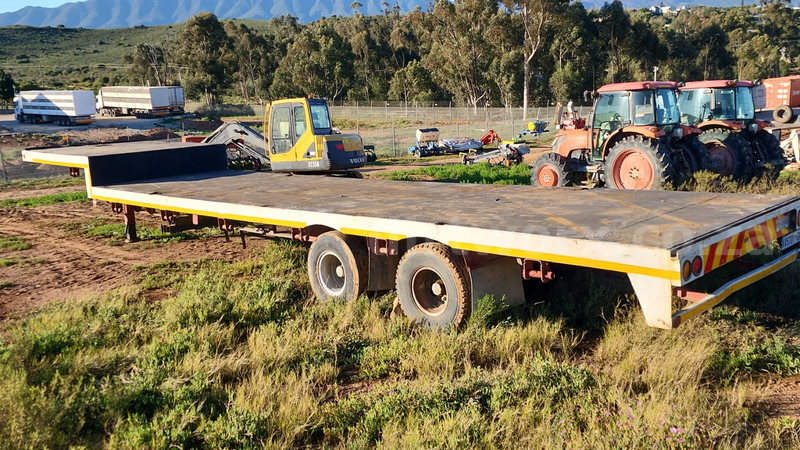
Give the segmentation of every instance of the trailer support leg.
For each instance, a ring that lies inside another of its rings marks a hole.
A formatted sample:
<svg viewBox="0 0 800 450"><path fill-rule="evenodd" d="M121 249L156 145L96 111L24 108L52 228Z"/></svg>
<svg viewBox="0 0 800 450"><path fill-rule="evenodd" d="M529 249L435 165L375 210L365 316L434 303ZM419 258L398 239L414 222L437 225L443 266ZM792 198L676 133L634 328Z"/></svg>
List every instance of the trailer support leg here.
<svg viewBox="0 0 800 450"><path fill-rule="evenodd" d="M126 241L130 243L139 241L136 230L135 213L135 207L126 204L122 206L122 211L124 218Z"/></svg>
<svg viewBox="0 0 800 450"><path fill-rule="evenodd" d="M633 274L628 274L629 278L631 282L644 314L646 321L649 326L667 329L673 328L672 323L672 298L673 290L670 280L643 275Z"/></svg>

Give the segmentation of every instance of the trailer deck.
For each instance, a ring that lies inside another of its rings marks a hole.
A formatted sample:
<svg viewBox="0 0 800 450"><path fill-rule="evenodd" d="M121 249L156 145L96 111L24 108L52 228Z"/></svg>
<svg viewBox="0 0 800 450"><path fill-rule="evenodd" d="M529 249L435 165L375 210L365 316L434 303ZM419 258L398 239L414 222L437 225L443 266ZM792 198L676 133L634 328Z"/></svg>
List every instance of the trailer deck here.
<svg viewBox="0 0 800 450"><path fill-rule="evenodd" d="M304 230L319 228L337 230L344 234L389 242L438 242L465 253L511 257L526 261L567 264L628 273L650 324L669 328L709 307L723 292L692 307L673 314L671 302L675 289L747 253L783 238L795 231L800 200L796 197L657 191L589 190L574 188L536 189L518 186L393 181L227 171L224 146L188 144L138 143L24 151L25 161L85 168L89 197L118 204ZM797 259L797 251L790 251L762 270L772 273ZM686 263L700 258L702 268L685 273ZM749 282L767 275L753 271Z"/></svg>

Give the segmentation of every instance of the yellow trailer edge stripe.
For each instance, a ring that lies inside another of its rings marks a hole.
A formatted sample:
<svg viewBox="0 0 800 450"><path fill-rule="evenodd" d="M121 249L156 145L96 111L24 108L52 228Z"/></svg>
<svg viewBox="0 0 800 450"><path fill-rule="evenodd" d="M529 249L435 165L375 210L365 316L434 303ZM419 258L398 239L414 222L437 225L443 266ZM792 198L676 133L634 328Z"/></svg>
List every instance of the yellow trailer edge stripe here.
<svg viewBox="0 0 800 450"><path fill-rule="evenodd" d="M79 164L60 162L55 161L43 160L35 158L31 158L31 163L45 164L58 166L69 167L73 167L87 169L89 168L87 164Z"/></svg>
<svg viewBox="0 0 800 450"><path fill-rule="evenodd" d="M344 234L354 235L367 237L397 241L408 238L405 235L390 233L375 231L363 230L343 227L340 231Z"/></svg>
<svg viewBox="0 0 800 450"><path fill-rule="evenodd" d="M146 208L150 208L160 210L166 210L190 214L194 214L202 216L221 217L228 219L250 222L290 227L302 228L307 225L303 222L290 221L234 214L225 214L209 211L204 211L181 207L171 207L143 202L124 200L101 196L95 196L94 199L115 203L119 203Z"/></svg>
<svg viewBox="0 0 800 450"><path fill-rule="evenodd" d="M549 262L560 263L578 266L594 268L619 272L638 274L667 279L672 280L680 280L680 272L631 265L583 258L564 255L558 255L515 249L451 241L449 245L454 248L470 251L522 258L541 260Z"/></svg>

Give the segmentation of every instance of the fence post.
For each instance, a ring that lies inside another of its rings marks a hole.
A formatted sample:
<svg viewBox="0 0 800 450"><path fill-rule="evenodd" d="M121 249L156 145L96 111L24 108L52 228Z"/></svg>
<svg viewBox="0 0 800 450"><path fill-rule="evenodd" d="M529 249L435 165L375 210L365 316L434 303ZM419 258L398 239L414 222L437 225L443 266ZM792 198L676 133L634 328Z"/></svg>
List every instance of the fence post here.
<svg viewBox="0 0 800 450"><path fill-rule="evenodd" d="M359 104L357 100L356 101L356 129L358 135L359 133Z"/></svg>
<svg viewBox="0 0 800 450"><path fill-rule="evenodd" d="M7 183L8 181L7 175L3 158L2 149L0 149L0 169L2 170L3 182L3 183Z"/></svg>
<svg viewBox="0 0 800 450"><path fill-rule="evenodd" d="M395 159L397 156L397 148L396 141L395 126L395 122L393 119L392 124L392 140L393 152Z"/></svg>

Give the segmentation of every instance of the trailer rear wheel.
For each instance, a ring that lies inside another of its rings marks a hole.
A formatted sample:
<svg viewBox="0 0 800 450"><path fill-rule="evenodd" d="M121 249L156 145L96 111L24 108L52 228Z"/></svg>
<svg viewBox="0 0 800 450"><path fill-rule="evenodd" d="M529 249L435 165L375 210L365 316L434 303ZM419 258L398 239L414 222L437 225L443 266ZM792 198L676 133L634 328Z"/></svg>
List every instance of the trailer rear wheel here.
<svg viewBox="0 0 800 450"><path fill-rule="evenodd" d="M773 112L773 116L774 120L780 123L787 123L791 122L794 118L794 113L792 108L788 105L782 105L776 108L775 108Z"/></svg>
<svg viewBox="0 0 800 450"><path fill-rule="evenodd" d="M651 190L667 186L674 181L674 170L673 163L666 149L657 141L650 139L646 139L642 136L629 136L616 143L607 156L604 170L606 177L606 187L618 189Z"/></svg>
<svg viewBox="0 0 800 450"><path fill-rule="evenodd" d="M413 322L432 328L442 328L460 325L469 312L471 297L471 289L467 270L463 259L453 253L448 246L438 243L424 243L413 247L404 254L399 263L397 271L396 284L400 306L403 311Z"/></svg>
<svg viewBox="0 0 800 450"><path fill-rule="evenodd" d="M700 135L700 141L704 144L710 155L712 164L710 170L715 173L725 176L731 176L736 180L746 180L750 178L752 171L752 164L751 151L748 144L743 138L727 129L718 128L705 131Z"/></svg>
<svg viewBox="0 0 800 450"><path fill-rule="evenodd" d="M562 156L556 153L551 152L543 155L536 161L531 171L531 182L533 186L542 187L560 187L567 186L570 182L572 178L572 172L569 167L567 160Z"/></svg>
<svg viewBox="0 0 800 450"><path fill-rule="evenodd" d="M336 231L331 231L320 235L311 246L308 257L308 273L312 290L319 299L325 301L338 298L348 301L356 300L366 289L368 280L368 255L365 243L355 236L348 236Z"/></svg>

